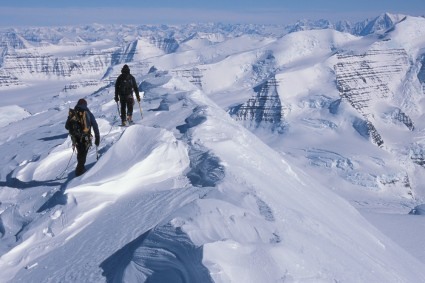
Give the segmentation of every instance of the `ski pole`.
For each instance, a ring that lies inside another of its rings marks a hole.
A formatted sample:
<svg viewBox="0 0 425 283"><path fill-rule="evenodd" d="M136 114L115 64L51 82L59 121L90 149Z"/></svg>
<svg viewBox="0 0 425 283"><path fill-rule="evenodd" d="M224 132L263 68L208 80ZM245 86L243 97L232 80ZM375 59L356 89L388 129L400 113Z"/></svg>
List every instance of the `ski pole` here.
<svg viewBox="0 0 425 283"><path fill-rule="evenodd" d="M96 157L98 161L99 159L98 146L96 146Z"/></svg>

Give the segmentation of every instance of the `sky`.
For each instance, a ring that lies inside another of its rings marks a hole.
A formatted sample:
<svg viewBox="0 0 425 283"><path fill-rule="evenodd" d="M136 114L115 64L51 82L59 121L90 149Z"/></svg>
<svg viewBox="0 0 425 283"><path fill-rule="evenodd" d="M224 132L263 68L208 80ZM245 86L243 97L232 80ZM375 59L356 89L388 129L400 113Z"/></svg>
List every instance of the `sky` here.
<svg viewBox="0 0 425 283"><path fill-rule="evenodd" d="M106 24L172 24L210 22L238 23L275 24L289 24L301 19L327 19L333 21L345 19L354 22L375 17L385 12L406 14L416 16L425 15L425 6L422 0L389 1L381 0L358 0L354 1L326 0L319 1L307 0L288 1L276 0L217 0L213 1L187 0L178 1L172 0L147 0L143 1L133 0L122 1L110 0L81 0L67 1L45 0L22 0L18 1L0 0L0 27L29 26L76 25L97 23Z"/></svg>

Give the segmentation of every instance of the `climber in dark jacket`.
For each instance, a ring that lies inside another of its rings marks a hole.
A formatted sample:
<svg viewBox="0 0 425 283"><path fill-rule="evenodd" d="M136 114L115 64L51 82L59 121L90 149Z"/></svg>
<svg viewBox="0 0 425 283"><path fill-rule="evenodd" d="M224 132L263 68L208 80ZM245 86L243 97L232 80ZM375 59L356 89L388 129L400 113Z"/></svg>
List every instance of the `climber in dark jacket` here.
<svg viewBox="0 0 425 283"><path fill-rule="evenodd" d="M139 103L140 99L139 90L135 78L130 73L130 68L125 64L122 69L120 74L117 79L115 85L115 96L114 98L116 102L120 101L121 105L121 115L122 125L125 126L127 121L132 124L133 106L134 106L133 89L135 93Z"/></svg>
<svg viewBox="0 0 425 283"><path fill-rule="evenodd" d="M93 129L95 137L95 146L99 146L100 141L100 137L99 128L96 120L94 116L88 108L87 105L87 101L84 99L79 99L74 109L80 109L85 111L88 116L89 125L87 125L89 129L89 138L82 140L76 140L74 145L77 150L77 164L75 172L75 175L78 176L82 175L86 171L85 166L87 154L89 149L91 145L91 129ZM68 131L70 128L70 115L65 123L65 127Z"/></svg>

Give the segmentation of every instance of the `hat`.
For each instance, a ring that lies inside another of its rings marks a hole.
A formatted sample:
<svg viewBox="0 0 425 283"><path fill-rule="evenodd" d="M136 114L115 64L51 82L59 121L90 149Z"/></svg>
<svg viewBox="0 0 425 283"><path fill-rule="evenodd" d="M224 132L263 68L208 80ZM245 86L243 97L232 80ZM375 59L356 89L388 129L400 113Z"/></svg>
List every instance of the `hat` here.
<svg viewBox="0 0 425 283"><path fill-rule="evenodd" d="M124 73L130 73L130 69L128 65L126 63L122 68L121 72Z"/></svg>
<svg viewBox="0 0 425 283"><path fill-rule="evenodd" d="M84 99L79 99L77 103L77 105L83 105L87 106L87 101Z"/></svg>

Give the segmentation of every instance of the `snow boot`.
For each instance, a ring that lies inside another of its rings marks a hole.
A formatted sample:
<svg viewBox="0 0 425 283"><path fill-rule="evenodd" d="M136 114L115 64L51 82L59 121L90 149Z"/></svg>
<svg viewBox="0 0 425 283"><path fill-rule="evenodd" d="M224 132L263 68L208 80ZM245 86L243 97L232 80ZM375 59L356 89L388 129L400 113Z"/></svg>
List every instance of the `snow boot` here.
<svg viewBox="0 0 425 283"><path fill-rule="evenodd" d="M82 165L77 165L75 172L75 176L77 177L80 176L86 172L85 166L84 165L80 166Z"/></svg>

